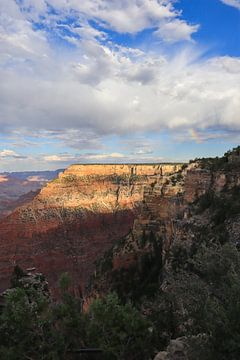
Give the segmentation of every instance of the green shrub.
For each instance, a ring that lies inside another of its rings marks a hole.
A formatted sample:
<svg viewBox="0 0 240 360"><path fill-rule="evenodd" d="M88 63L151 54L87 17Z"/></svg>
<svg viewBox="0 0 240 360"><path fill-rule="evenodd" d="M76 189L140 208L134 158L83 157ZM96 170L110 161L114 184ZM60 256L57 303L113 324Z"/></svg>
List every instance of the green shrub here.
<svg viewBox="0 0 240 360"><path fill-rule="evenodd" d="M117 295L113 293L106 296L106 299L96 299L91 305L88 313L87 314L87 331L88 343L92 346L97 346L104 350L104 359L115 360L148 359L152 349L151 342L151 333L150 331L151 323L142 316L138 310L129 303L122 305Z"/></svg>

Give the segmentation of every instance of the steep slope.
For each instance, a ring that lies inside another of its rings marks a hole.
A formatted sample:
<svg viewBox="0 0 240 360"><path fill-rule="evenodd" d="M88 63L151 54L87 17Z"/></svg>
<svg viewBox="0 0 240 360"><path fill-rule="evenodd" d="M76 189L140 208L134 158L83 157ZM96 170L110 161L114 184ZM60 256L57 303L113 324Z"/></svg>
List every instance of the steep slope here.
<svg viewBox="0 0 240 360"><path fill-rule="evenodd" d="M182 164L161 164L149 165L74 165L70 167L56 179L51 182L28 204L18 209L8 217L0 222L0 247L1 251L0 266L0 283L1 289L7 287L13 266L17 263L24 268L35 266L46 275L53 290L55 290L58 277L62 272L67 271L72 275L75 293L81 292L95 268L94 264L115 242L130 232L143 200L146 187L153 187L156 182L161 182L182 170Z"/></svg>
<svg viewBox="0 0 240 360"><path fill-rule="evenodd" d="M152 296L158 291L162 281L166 281L166 274L172 261L178 263L184 262L190 252L207 239L223 244L227 241L240 245L240 162L230 162L227 155L221 159L204 159L191 163L176 174L163 178L159 178L153 183L145 187L142 205L138 216L134 221L132 230L128 236L124 237L108 251L98 263L96 272L92 278L88 291L90 298L114 290L125 299L131 299L137 302L143 297Z"/></svg>

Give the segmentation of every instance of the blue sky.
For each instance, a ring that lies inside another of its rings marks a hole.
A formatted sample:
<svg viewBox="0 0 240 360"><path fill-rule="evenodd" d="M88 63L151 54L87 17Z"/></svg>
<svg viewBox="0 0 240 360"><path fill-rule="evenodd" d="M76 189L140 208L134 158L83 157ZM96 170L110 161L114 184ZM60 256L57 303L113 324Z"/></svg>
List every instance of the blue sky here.
<svg viewBox="0 0 240 360"><path fill-rule="evenodd" d="M185 161L196 157L220 155L240 142L240 0L98 0L68 0L1 0L0 5L0 161L0 171L34 170L62 168L76 162L140 162Z"/></svg>
<svg viewBox="0 0 240 360"><path fill-rule="evenodd" d="M208 47L210 56L233 56L240 57L240 14L236 7L231 6L227 6L219 0L181 0L176 5L177 8L182 10L188 20L192 22L196 22L201 25L199 30L193 37L197 43Z"/></svg>

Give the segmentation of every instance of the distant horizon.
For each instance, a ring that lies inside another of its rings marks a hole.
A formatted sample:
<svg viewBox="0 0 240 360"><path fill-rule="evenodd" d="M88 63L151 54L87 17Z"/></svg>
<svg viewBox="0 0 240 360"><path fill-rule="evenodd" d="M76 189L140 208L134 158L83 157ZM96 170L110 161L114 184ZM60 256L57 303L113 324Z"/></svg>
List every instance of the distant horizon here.
<svg viewBox="0 0 240 360"><path fill-rule="evenodd" d="M86 166L97 165L101 166L102 165L106 166L107 165L111 166L116 165L166 165L171 164L169 165L182 164L186 164L189 162L162 162L144 163L138 162L140 163L74 163L69 165L65 168L61 169L46 170L31 170L11 171L5 171L1 172L0 170L0 175L10 173L29 173L48 172L63 171L72 166L78 166L82 165Z"/></svg>
<svg viewBox="0 0 240 360"><path fill-rule="evenodd" d="M79 163L72 163L68 165L64 168L49 169L35 170L24 170L14 171L16 170L10 171L1 171L0 169L0 175L10 173L30 173L49 172L55 172L60 171L58 172L64 171L68 168L72 166L82 166L80 165L88 166L97 165L101 166L102 165L106 166L107 165L111 166L120 165L164 165L187 164L191 161L202 158L202 157L196 157L185 161L165 161L145 162L141 162L139 159L139 162L105 162ZM211 156L207 157L203 157L204 158L212 158L221 157L225 155L223 154L220 156L215 156L211 157Z"/></svg>
<svg viewBox="0 0 240 360"><path fill-rule="evenodd" d="M240 145L236 144L232 147L227 149L222 153L220 155L206 156L195 156L186 160L178 160L180 161L173 160L165 161L163 160L144 162L139 159L138 162L84 162L80 163L76 162L67 164L65 167L58 167L50 169L37 169L37 168L32 170L28 169L16 170L3 170L2 172L0 168L0 174L9 173L22 173L27 172L31 173L36 172L46 172L63 171L67 169L68 167L78 165L140 165L138 164L143 165L170 164L186 164L193 160L203 158L211 158L222 157L227 151L231 150Z"/></svg>

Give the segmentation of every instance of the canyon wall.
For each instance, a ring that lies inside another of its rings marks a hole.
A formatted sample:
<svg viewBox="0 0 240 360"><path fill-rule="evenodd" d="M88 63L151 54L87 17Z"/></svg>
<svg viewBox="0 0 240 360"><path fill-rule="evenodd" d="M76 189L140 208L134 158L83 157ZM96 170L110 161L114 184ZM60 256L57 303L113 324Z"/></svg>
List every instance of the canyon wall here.
<svg viewBox="0 0 240 360"><path fill-rule="evenodd" d="M153 211L162 211L162 216L169 217L175 212L177 191L182 191L176 181L179 177L184 178L186 170L182 170L183 164L124 164L110 165L72 165L55 179L47 184L34 199L24 206L20 207L9 216L0 222L0 289L2 290L8 286L10 277L13 267L17 264L25 269L35 267L46 275L54 292L57 288L57 281L61 273L68 271L73 278L73 288L76 293L81 293L95 269L95 262L117 241L131 232L138 226L136 220L143 216L142 208L145 201L152 202ZM163 197L164 193L168 194L168 201Z"/></svg>
<svg viewBox="0 0 240 360"><path fill-rule="evenodd" d="M185 167L175 174L168 174L162 177L157 177L154 182L145 186L143 200L140 212L134 221L133 227L131 233L125 238L124 245L119 247L117 245L114 249L113 266L114 270L131 267L137 261L139 256L149 250L151 250L142 245L143 238L148 239L153 233L156 238L161 239L163 248L163 256L169 250L171 245L175 240L177 236L184 237L184 235L181 231L182 220L187 221L191 217L190 206L193 202L207 192L211 187L214 181L212 173L208 170L200 169L196 164ZM148 241L146 246L149 247Z"/></svg>
<svg viewBox="0 0 240 360"><path fill-rule="evenodd" d="M213 169L206 167L200 161L182 167L180 171L173 174L168 173L160 177L153 175L151 183L145 185L142 203L138 214L135 219L130 233L114 245L97 264L97 269L91 279L88 291L88 299L112 291L125 294L126 298L132 298L131 288L144 293L144 289L139 290L141 283L156 266L163 266L166 271L172 245L182 247L186 252L191 250L192 243L196 247L198 241L214 238L221 242L228 239L236 244L240 244L239 234L240 230L239 216L235 216L239 210L238 202L240 181L240 168L233 165L231 168ZM226 207L227 201L230 201L230 216ZM131 277L132 285L127 281ZM150 283L155 281L149 278ZM177 257L181 258L181 253Z"/></svg>

